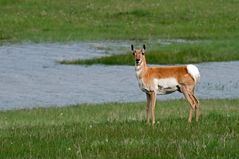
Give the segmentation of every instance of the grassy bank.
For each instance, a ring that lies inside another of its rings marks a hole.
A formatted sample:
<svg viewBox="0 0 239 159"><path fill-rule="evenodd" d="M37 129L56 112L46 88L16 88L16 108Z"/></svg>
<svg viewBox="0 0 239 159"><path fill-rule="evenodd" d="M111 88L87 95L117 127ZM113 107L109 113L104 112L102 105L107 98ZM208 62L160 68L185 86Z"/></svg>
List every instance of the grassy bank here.
<svg viewBox="0 0 239 159"><path fill-rule="evenodd" d="M158 102L156 114L156 127L153 129L145 124L145 103L129 103L121 104L113 103L107 104L81 105L59 108L40 108L29 110L19 110L0 112L0 146L1 144L0 155L1 158L238 158L239 156L239 115L239 100L201 100L202 117L199 122L187 123L187 104L182 100Z"/></svg>
<svg viewBox="0 0 239 159"><path fill-rule="evenodd" d="M152 64L179 64L196 63L207 62L224 61L228 61L239 60L239 53L238 51L239 45L237 41L221 40L223 41L212 42L206 41L202 41L195 43L181 44L159 45L154 45L149 47L146 51L146 57L147 63ZM134 60L132 55L132 51L127 53L110 55L110 56L99 57L90 59L83 59L63 60L59 62L62 64L73 64L90 65L94 64L115 65L134 65ZM141 45L138 46L142 47ZM129 46L130 48L130 43Z"/></svg>

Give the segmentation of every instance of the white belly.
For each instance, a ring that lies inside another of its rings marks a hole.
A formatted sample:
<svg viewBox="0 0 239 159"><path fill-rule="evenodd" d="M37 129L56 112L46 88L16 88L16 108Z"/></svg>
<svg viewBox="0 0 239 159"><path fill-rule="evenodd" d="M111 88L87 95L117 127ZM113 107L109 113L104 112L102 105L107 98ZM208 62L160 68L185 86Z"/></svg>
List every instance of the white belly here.
<svg viewBox="0 0 239 159"><path fill-rule="evenodd" d="M178 83L176 79L174 78L166 78L162 79L154 79L154 87L157 92L157 94L167 94L177 91L178 89L179 84Z"/></svg>

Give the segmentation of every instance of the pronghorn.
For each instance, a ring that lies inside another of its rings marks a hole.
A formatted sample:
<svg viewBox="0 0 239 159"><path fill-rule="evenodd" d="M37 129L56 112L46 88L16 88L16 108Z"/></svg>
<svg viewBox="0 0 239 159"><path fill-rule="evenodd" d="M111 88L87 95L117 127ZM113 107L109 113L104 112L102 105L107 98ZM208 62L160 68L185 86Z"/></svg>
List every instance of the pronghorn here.
<svg viewBox="0 0 239 159"><path fill-rule="evenodd" d="M189 108L188 122L192 122L192 112L196 109L196 122L199 118L199 102L197 98L194 93L195 87L200 78L200 74L198 69L195 65L189 64L190 65L177 66L151 67L147 66L145 55L145 44L142 49L134 49L134 45L131 45L131 50L133 51L133 55L135 60L135 67L136 75L140 89L146 93L147 102L146 106L147 122L149 125L149 112L151 106L152 120L152 126L154 126L155 120L155 113L156 95L159 94L159 95L172 93L176 91L182 92L190 105Z"/></svg>

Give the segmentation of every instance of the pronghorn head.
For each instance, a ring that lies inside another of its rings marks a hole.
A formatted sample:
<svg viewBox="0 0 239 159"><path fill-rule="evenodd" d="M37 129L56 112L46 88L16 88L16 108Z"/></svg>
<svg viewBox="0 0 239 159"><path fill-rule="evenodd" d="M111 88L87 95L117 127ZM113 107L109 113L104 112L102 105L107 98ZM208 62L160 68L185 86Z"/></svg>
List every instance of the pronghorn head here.
<svg viewBox="0 0 239 159"><path fill-rule="evenodd" d="M145 55L144 57L145 53L145 48L146 50L145 44L144 44L142 49L134 49L134 47L135 46L131 45L131 50L133 51L133 55L135 60L135 64L138 65L140 65L144 60L145 62Z"/></svg>

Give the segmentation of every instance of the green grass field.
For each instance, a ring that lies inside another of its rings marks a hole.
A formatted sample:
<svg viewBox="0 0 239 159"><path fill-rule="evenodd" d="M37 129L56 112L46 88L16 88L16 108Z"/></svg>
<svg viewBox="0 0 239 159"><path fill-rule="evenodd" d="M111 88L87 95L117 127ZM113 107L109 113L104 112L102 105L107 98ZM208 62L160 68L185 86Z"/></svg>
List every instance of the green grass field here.
<svg viewBox="0 0 239 159"><path fill-rule="evenodd" d="M39 1L25 0L21 1L15 0L0 0L0 36L1 41L35 41L37 42L54 41L97 40L116 39L134 40L169 38L202 39L220 39L224 40L229 39L238 39L239 31L238 27L239 19L238 2L234 0L223 1L211 0L212 1L203 0L199 1L195 0L190 1L184 0L159 1L157 0L139 0L125 1L121 0L117 1L111 0L87 0L89 1L75 0L68 1L62 0L43 0Z"/></svg>
<svg viewBox="0 0 239 159"><path fill-rule="evenodd" d="M168 46L156 46L151 44L148 62L165 64L176 63L193 63L213 61L222 61L239 60L239 26L239 18L238 2L234 0L225 1L211 0L212 1L202 0L198 1L176 0L167 1L149 0L116 1L112 0L90 0L86 1L78 0L72 0L68 1L62 0L43 0L39 1L25 0L21 1L15 0L0 0L0 44L20 42L63 42L76 41L107 40L132 40L137 44L141 44L149 41L155 41L159 39L181 39L200 40L200 43L187 44L181 45L175 44ZM101 59L95 59L87 61L78 60L71 62L65 61L65 63L82 64L124 64L131 65L132 63L127 55L116 60L117 56L109 57Z"/></svg>
<svg viewBox="0 0 239 159"><path fill-rule="evenodd" d="M188 104L183 100L167 101L159 101L156 107L156 124L154 129L150 126L146 126L145 103L129 103L87 104L57 108L39 108L23 110L15 110L0 112L0 143L1 147L0 152L0 158L239 158L239 99L233 100L201 100L201 118L197 124L194 120L190 125L187 121Z"/></svg>

